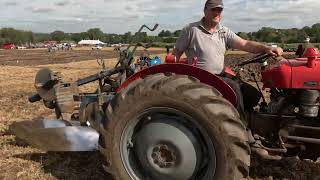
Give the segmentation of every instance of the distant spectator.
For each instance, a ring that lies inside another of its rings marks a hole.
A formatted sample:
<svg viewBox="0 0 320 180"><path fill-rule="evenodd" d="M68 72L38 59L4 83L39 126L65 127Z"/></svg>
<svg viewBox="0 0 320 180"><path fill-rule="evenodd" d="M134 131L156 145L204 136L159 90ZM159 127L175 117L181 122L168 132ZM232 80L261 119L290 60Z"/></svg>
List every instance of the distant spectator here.
<svg viewBox="0 0 320 180"><path fill-rule="evenodd" d="M302 44L299 44L295 54L296 55L300 58L303 56L305 49Z"/></svg>

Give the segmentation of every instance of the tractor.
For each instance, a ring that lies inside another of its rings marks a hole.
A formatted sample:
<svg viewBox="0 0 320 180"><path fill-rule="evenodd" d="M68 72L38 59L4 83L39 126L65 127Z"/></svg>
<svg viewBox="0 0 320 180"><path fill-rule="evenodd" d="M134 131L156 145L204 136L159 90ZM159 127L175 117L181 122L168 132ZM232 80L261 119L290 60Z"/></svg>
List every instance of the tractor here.
<svg viewBox="0 0 320 180"><path fill-rule="evenodd" d="M119 50L119 60L113 68L108 68L100 61L103 67L100 72L71 83L63 81L59 74L48 69L42 69L36 74L35 85L37 93L29 98L29 102L43 101L45 106L55 111L57 120L41 119L14 123L10 128L18 138L26 140L29 144L46 151L99 151L105 158L104 169L118 180L178 180L199 179L203 180L240 179L249 177L250 157L255 154L264 159L277 160L287 156L299 156L310 159L317 158L320 152L320 121L319 117L320 93L320 70L319 51L314 48L307 49L303 58L293 59L283 59L273 64L268 64L270 56L266 54L259 55L240 63L238 67L250 64L260 64L263 87L248 88L243 84L245 107L244 114L240 116L237 106L237 97L235 91L219 76L196 67L196 59L191 62L184 58L177 63L173 55L168 54L164 63L150 66L137 70L132 67L134 60L134 53L140 44L131 43L127 48ZM79 87L92 82L99 82L96 91L92 93L79 93ZM237 74L227 67L225 74L242 83ZM151 28L143 25L137 34L146 28L153 32L158 26ZM263 93L262 89L269 89L268 94ZM70 119L66 118L65 114L71 114Z"/></svg>

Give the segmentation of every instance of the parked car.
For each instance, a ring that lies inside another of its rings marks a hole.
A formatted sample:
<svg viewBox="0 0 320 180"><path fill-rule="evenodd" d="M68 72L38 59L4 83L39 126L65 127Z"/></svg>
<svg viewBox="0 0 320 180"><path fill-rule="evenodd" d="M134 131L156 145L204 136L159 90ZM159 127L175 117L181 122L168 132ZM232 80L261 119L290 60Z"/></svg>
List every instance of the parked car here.
<svg viewBox="0 0 320 180"><path fill-rule="evenodd" d="M26 47L24 46L17 46L17 49L26 49Z"/></svg>
<svg viewBox="0 0 320 180"><path fill-rule="evenodd" d="M96 45L92 47L92 50L101 50L103 48L99 45Z"/></svg>
<svg viewBox="0 0 320 180"><path fill-rule="evenodd" d="M12 43L5 43L7 44L3 44L3 49L16 49L16 46Z"/></svg>

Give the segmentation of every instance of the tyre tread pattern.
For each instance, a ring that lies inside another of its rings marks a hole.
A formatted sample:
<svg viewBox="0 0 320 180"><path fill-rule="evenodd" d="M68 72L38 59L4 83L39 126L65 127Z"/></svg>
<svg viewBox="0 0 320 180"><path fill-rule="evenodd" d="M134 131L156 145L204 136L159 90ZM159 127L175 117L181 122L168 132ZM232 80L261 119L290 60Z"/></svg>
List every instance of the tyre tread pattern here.
<svg viewBox="0 0 320 180"><path fill-rule="evenodd" d="M115 127L117 123L117 113L121 112L125 112L124 107L127 103L132 104L132 101L136 101L138 97L146 97L151 96L150 91L169 95L172 93L184 94L182 96L193 103L197 107L202 109L206 116L211 117L215 117L209 119L219 119L222 128L221 133L226 133L227 142L231 143L230 147L231 155L236 157L230 159L234 161L229 164L234 164L229 171L232 172L227 179L235 179L239 178L239 175L245 178L249 175L250 157L250 148L248 142L248 138L246 134L246 129L243 123L241 122L239 114L232 104L223 98L220 92L211 86L201 83L195 78L184 75L167 74L159 73L160 74L149 75L141 79L137 80L121 91L108 105L105 112L108 119L100 127L100 134L105 141L106 147L99 146L100 152L106 157L108 173L111 173L115 179L119 180L125 176L112 164L114 158L112 152L113 145L116 141L113 136ZM215 124L218 122L213 122L211 123Z"/></svg>

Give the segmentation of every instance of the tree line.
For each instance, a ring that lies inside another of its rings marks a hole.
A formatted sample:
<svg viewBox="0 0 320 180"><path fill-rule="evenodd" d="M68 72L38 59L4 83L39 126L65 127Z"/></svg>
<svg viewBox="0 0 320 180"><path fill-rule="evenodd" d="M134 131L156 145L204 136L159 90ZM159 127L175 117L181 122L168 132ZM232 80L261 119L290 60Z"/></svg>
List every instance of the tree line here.
<svg viewBox="0 0 320 180"><path fill-rule="evenodd" d="M286 29L279 29L267 27L262 28L256 32L252 32L246 33L247 32L242 32L236 33L241 37L249 40L253 40L261 42L286 43L284 44L296 43L300 43L304 42L309 36L311 44L312 43L319 43L320 41L320 23L316 23L318 24L315 24L310 27L306 26L300 29L296 28Z"/></svg>
<svg viewBox="0 0 320 180"><path fill-rule="evenodd" d="M147 34L146 32L136 33L129 32L122 34L116 34L104 33L101 29L97 28L91 28L85 32L77 33L66 33L62 31L56 31L49 33L37 33L30 31L17 30L13 28L2 28L0 31L0 45L7 43L13 43L19 45L19 44L34 43L49 41L65 42L70 41L78 42L84 39L91 39L100 40L109 44L124 43L136 42L153 43L155 42L160 43L174 43L179 36L182 30L177 30L173 32L167 30L163 30L157 35L152 36ZM320 43L320 22L309 27L307 26L300 29L296 28L286 29L279 29L267 27L262 28L256 32L242 32L236 33L241 37L245 39L257 41L271 43L269 42L278 43L301 43L308 37L310 38L312 43Z"/></svg>

